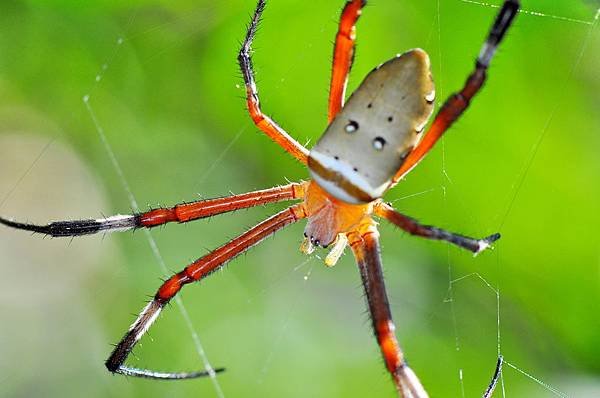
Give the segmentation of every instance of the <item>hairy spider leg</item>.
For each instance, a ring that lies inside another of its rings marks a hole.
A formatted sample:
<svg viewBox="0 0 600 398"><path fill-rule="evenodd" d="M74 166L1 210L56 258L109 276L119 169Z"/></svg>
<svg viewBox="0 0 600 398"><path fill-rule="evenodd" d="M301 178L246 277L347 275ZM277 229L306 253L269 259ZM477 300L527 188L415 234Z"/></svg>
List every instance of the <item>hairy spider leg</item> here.
<svg viewBox="0 0 600 398"><path fill-rule="evenodd" d="M418 236L434 240L443 240L470 251L476 255L492 246L491 245L501 237L500 233L496 233L482 239L477 239L451 232L445 230L434 226L424 225L412 218L398 212L388 204L378 202L374 208L374 214L387 220L412 235Z"/></svg>
<svg viewBox="0 0 600 398"><path fill-rule="evenodd" d="M248 111L255 125L287 152L293 156L303 164L307 164L308 150L299 143L293 138L273 120L262 112L254 76L251 57L251 46L267 0L259 0L251 21L248 27L246 35L238 55L238 60L244 80L246 91Z"/></svg>
<svg viewBox="0 0 600 398"><path fill-rule="evenodd" d="M151 228L171 222L183 223L241 209L283 201L299 199L303 198L307 182L289 184L252 192L224 197L179 204L173 207L152 209L146 212L130 215L117 215L105 218L97 219L62 221L53 222L45 225L40 225L18 222L0 217L0 223L10 227L39 233L54 237L69 237L87 235L102 232L118 232L141 228Z"/></svg>
<svg viewBox="0 0 600 398"><path fill-rule="evenodd" d="M142 227L152 227L170 222L175 222L182 223L223 213L282 201L301 199L304 197L306 182L292 183L267 189L236 195L183 204L170 208L165 208L155 209L139 215L140 223Z"/></svg>
<svg viewBox="0 0 600 398"><path fill-rule="evenodd" d="M499 12L476 61L474 70L468 78L460 92L451 95L439 110L434 120L422 140L408 156L393 178L390 187L394 186L399 180L417 165L420 161L432 148L437 141L462 114L467 108L471 100L481 88L485 81L489 64L498 46L511 24L519 9L519 2L515 0L506 0Z"/></svg>
<svg viewBox="0 0 600 398"><path fill-rule="evenodd" d="M339 24L339 28L336 36L333 57L332 71L329 94L328 107L328 121L331 122L342 108L344 104L348 77L353 62L355 50L356 30L355 26L361 14L362 9L366 4L366 0L348 0L342 11Z"/></svg>
<svg viewBox="0 0 600 398"><path fill-rule="evenodd" d="M284 227L306 217L303 203L288 208L276 214L220 247L192 263L163 283L152 300L143 310L113 351L105 363L108 370L112 372L126 375L154 379L173 380L194 378L208 375L206 371L186 372L158 372L124 366L125 361L136 344L152 325L165 305L179 292L184 285L201 280L225 264ZM220 368L214 371L224 370Z"/></svg>
<svg viewBox="0 0 600 398"><path fill-rule="evenodd" d="M368 304L373 329L387 368L401 397L408 398L427 398L428 396L417 376L407 364L402 351L395 336L395 328L390 309L383 276L378 231L373 225L367 232L353 234L348 238L359 269Z"/></svg>

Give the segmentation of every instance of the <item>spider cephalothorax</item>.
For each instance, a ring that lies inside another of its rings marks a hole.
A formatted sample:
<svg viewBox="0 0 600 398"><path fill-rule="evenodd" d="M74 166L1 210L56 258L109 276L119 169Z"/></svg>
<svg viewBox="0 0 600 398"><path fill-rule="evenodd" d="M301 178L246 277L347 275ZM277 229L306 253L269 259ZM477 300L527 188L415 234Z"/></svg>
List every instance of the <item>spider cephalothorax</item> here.
<svg viewBox="0 0 600 398"><path fill-rule="evenodd" d="M362 0L348 0L343 10L335 43L328 113L329 126L322 137L310 152L291 137L261 110L251 62L251 46L266 0L259 0L238 57L246 89L248 110L255 124L286 151L308 167L313 180L237 195L182 204L169 208L158 208L144 213L98 219L54 222L46 225L27 224L0 218L0 223L10 227L61 237L153 227L171 222L182 223L240 209L287 200L299 200L297 204L281 211L189 265L163 283L150 303L145 307L106 361L106 366L111 372L154 379L185 379L204 376L223 369L185 373L159 372L128 367L124 364L131 351L165 306L185 285L202 279L248 249L287 225L306 218L305 239L301 247L304 252L310 253L318 246L333 246L325 260L327 265L334 265L346 246L350 246L359 268L368 303L373 328L388 370L401 397L428 397L418 378L408 366L396 339L382 273L378 229L374 217L385 219L411 234L449 242L477 254L488 247L500 237L497 233L483 239L474 239L420 223L398 212L381 200L382 195L393 186L423 158L442 135L464 111L484 83L489 62L520 7L517 0L505 0L476 61L475 67L462 88L447 99L426 131L425 126L433 110L434 90L427 53L419 49L411 50L384 63L369 74L344 106L346 84L354 53L355 25L366 2ZM483 397L491 396L499 376L501 357L496 372Z"/></svg>
<svg viewBox="0 0 600 398"><path fill-rule="evenodd" d="M313 181L308 184L304 200L304 206L306 210L307 218L307 224L305 230L305 236L309 240L308 244L312 244L318 246L327 247L334 242L339 235L346 235L352 231L361 229L365 226L373 223L371 217L375 202L371 202L364 204L353 204L347 203L331 195L317 184Z"/></svg>

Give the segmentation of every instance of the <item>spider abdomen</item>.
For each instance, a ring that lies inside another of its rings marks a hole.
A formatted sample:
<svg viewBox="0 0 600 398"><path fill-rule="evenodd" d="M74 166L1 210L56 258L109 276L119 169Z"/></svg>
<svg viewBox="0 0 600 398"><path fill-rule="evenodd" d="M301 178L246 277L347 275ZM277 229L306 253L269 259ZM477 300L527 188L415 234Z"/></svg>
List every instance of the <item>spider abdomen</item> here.
<svg viewBox="0 0 600 398"><path fill-rule="evenodd" d="M394 175L419 139L419 135L433 111L434 87L430 71L428 55L422 49L413 49L388 61L371 71L328 127L309 155L308 163L311 174L315 181L334 197L349 203L366 203L382 196Z"/></svg>

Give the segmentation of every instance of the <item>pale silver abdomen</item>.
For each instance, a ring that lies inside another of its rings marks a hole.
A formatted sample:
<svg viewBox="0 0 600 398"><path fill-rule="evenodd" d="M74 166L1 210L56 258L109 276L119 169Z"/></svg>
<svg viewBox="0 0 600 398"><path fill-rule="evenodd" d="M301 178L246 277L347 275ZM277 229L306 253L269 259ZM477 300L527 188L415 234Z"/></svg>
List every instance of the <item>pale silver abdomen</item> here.
<svg viewBox="0 0 600 398"><path fill-rule="evenodd" d="M430 71L428 55L422 49L413 49L386 62L370 72L326 130L309 154L308 165L312 177L322 188L335 197L349 203L365 203L381 197L388 187L392 178L419 139L420 135L432 112L435 93Z"/></svg>

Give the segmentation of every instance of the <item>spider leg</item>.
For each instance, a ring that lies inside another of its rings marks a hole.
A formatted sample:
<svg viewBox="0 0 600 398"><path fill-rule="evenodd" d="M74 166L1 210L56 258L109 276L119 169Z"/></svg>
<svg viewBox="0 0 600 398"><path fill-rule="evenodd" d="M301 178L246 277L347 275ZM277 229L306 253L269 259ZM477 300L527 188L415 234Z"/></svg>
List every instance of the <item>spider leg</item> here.
<svg viewBox="0 0 600 398"><path fill-rule="evenodd" d="M153 209L146 212L130 215L116 215L109 218L52 222L46 225L40 225L17 222L0 217L0 223L10 227L39 233L54 237L69 237L87 235L102 232L108 232L123 231L141 228L150 228L172 222L183 223L220 214L237 210L281 201L299 199L303 198L306 183L292 183L263 190L225 197L203 200L179 204L173 207Z"/></svg>
<svg viewBox="0 0 600 398"><path fill-rule="evenodd" d="M433 226L423 225L411 218L398 212L389 205L382 203L377 203L374 209L374 213L379 216L386 219L410 234L436 240L443 240L470 251L477 255L484 250L489 248L496 241L500 238L500 234L496 233L482 239L477 239L450 232Z"/></svg>
<svg viewBox="0 0 600 398"><path fill-rule="evenodd" d="M163 283L152 300L142 311L123 338L117 345L105 363L108 370L112 372L132 376L154 379L164 379L168 380L187 379L204 376L209 373L203 371L178 373L172 372L158 372L124 366L125 361L136 344L154 322L163 308L181 289L184 285L201 280L230 261L282 228L306 216L303 205L299 204L288 208L271 217L203 257L195 261Z"/></svg>
<svg viewBox="0 0 600 398"><path fill-rule="evenodd" d="M344 105L345 93L348 79L348 75L353 62L355 48L356 30L355 26L357 21L361 14L362 9L366 4L366 0L348 0L344 7L340 19L338 31L336 35L333 57L332 73L330 85L328 107L328 121L331 122Z"/></svg>
<svg viewBox="0 0 600 398"><path fill-rule="evenodd" d="M238 60L244 80L246 91L248 111L255 125L274 141L303 164L307 164L308 151L273 120L262 112L259 99L258 92L255 81L251 57L251 44L254 38L263 11L266 4L266 0L259 0L256 8L247 30L246 35L238 55Z"/></svg>
<svg viewBox="0 0 600 398"><path fill-rule="evenodd" d="M382 270L378 232L373 228L364 234L352 234L349 238L351 242L351 247L358 265L366 295L373 328L387 368L393 379L400 397L407 398L424 398L428 397L420 381L405 360L404 355L398 343L394 332L395 328L389 306Z"/></svg>
<svg viewBox="0 0 600 398"><path fill-rule="evenodd" d="M500 10L476 61L474 70L467 79L461 91L450 96L439 110L434 120L422 140L411 152L393 178L390 186L394 185L406 174L417 165L449 127L459 118L469 105L470 101L481 88L486 78L488 65L498 46L511 24L519 9L519 2L515 0L506 0Z"/></svg>
<svg viewBox="0 0 600 398"><path fill-rule="evenodd" d="M504 361L502 355L499 355L498 358L494 374L490 383L483 395L483 398L491 398L497 385L502 373L502 366Z"/></svg>

